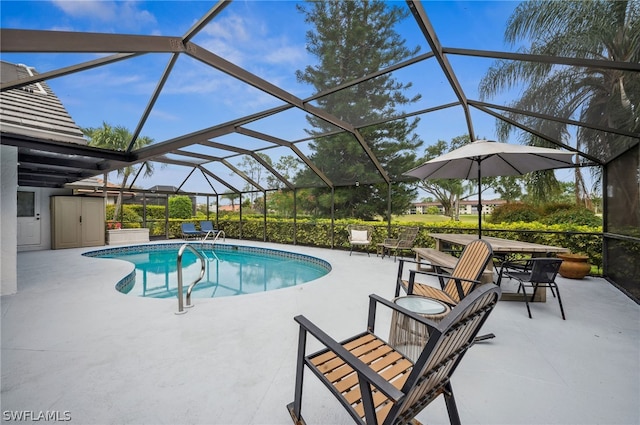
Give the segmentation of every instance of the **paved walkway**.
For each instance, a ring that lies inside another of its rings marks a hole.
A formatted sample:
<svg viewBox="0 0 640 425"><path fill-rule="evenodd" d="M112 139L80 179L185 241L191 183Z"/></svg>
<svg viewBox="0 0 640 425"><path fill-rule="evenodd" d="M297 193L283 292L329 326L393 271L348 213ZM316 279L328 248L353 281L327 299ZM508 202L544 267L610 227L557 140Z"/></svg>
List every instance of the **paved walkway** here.
<svg viewBox="0 0 640 425"><path fill-rule="evenodd" d="M133 268L129 263L80 256L87 249L29 252L18 254L18 294L2 297L1 371L2 375L1 407L4 421L11 412L68 412L73 424L291 424L285 405L292 400L298 330L292 317L302 313L338 340L365 329L369 293L392 298L397 264L391 259L341 251L227 240L228 244L251 244L300 252L323 258L334 268L327 276L301 286L257 294L215 299L195 299L195 307L183 316L174 315L178 301L139 298L115 292L114 284ZM534 318L528 319L524 305L517 302L500 302L483 330L497 334L497 338L474 346L452 379L462 420L467 424L640 424L640 307L602 279L588 278L578 281L559 279L568 320L562 321L556 300L532 306ZM309 373L305 382L304 416L311 425L352 423L333 398ZM443 400L437 400L417 417L428 424L448 423Z"/></svg>

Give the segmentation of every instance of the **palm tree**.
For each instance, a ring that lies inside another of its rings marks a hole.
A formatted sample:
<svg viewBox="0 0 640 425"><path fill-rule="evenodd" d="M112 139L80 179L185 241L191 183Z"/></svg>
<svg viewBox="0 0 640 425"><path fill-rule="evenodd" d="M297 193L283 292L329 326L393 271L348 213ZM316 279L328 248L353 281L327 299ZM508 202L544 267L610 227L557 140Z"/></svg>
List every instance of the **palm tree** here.
<svg viewBox="0 0 640 425"><path fill-rule="evenodd" d="M576 118L583 122L610 128L615 128L637 133L640 128L640 74L616 69L594 68L578 66L559 66L547 63L501 60L494 63L480 83L480 98L488 98L524 83L523 96L511 105L515 108L567 119ZM640 63L640 5L639 1L581 0L577 1L526 1L517 6L507 25L505 40L513 45L520 41L530 40L530 46L523 51L529 54ZM630 141L626 137L579 126L576 136L577 149L601 159L609 158ZM566 143L570 135L567 124L511 113L511 118L552 138ZM581 200L588 199L590 191L585 187L580 171L576 167L576 197ZM498 126L499 137L506 139L514 127L502 121ZM525 143L537 145L549 143L529 133L522 135ZM546 176L533 176L535 183L558 184L548 171ZM540 193L553 193L543 189Z"/></svg>
<svg viewBox="0 0 640 425"><path fill-rule="evenodd" d="M97 128L83 128L82 131L89 139L88 145L111 150L123 151L127 149L133 137L130 131L126 128L122 126L116 126L114 127L104 121L102 126ZM133 165L116 170L118 177L122 177L121 189L118 195L115 207L113 220L117 222L122 203L122 191L126 186L129 177L138 172L140 166L145 167L144 176L148 177L152 175L154 170L153 164L146 162L139 166ZM137 149L153 143L154 139L144 136L136 139L133 148Z"/></svg>

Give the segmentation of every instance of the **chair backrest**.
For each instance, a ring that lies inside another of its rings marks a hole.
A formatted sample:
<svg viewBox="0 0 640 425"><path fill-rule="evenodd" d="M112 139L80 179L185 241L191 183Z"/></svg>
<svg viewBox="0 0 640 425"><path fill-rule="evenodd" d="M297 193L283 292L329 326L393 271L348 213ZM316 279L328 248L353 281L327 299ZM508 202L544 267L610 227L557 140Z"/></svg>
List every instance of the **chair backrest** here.
<svg viewBox="0 0 640 425"><path fill-rule="evenodd" d="M215 231L212 221L200 221L201 231L205 232L214 231Z"/></svg>
<svg viewBox="0 0 640 425"><path fill-rule="evenodd" d="M195 230L195 226L193 223L185 222L181 224L181 228L183 232L197 232L196 228Z"/></svg>
<svg viewBox="0 0 640 425"><path fill-rule="evenodd" d="M405 227L400 229L398 237L398 248L412 248L415 241L417 237L419 231L419 227Z"/></svg>
<svg viewBox="0 0 640 425"><path fill-rule="evenodd" d="M429 338L422 352L415 363L414 367L401 390L405 395L402 402L392 407L384 423L403 423L410 420L443 392L448 387L450 379L469 347L473 345L476 336L500 298L501 289L493 284L479 285L439 323L434 323L434 327L428 326Z"/></svg>
<svg viewBox="0 0 640 425"><path fill-rule="evenodd" d="M479 239L467 245L463 251L456 265L451 274L451 278L448 280L443 289L451 298L458 302L464 298L475 286L473 282L469 282L468 280L479 280L492 257L492 248L490 244L483 240ZM454 277L467 280L461 280L455 281Z"/></svg>
<svg viewBox="0 0 640 425"><path fill-rule="evenodd" d="M563 260L558 258L536 258L532 260L532 267L531 271L530 282L539 283L550 283L555 281L555 279Z"/></svg>
<svg viewBox="0 0 640 425"><path fill-rule="evenodd" d="M349 233L348 237L349 241L356 241L361 242L366 241L371 242L373 232L371 226L363 225L349 225L347 229Z"/></svg>

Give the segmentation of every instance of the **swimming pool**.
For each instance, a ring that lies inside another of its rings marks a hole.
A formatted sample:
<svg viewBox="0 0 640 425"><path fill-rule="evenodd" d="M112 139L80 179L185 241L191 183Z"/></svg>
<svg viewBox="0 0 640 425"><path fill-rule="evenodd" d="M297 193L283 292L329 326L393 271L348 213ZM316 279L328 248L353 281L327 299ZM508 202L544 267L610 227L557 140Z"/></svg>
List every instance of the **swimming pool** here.
<svg viewBox="0 0 640 425"><path fill-rule="evenodd" d="M204 278L194 287L191 297L198 298L226 297L274 290L299 285L316 279L325 275L331 271L331 265L322 259L292 252L263 248L222 244L198 243L190 243L190 245L201 253L205 260L205 269ZM155 298L177 297L177 253L184 242L129 246L104 249L88 252L83 255L92 257L118 259L129 261L135 265L135 270L115 285L118 291L131 295ZM201 270L200 259L189 250L185 250L182 259L183 281L185 295L189 285L198 278Z"/></svg>

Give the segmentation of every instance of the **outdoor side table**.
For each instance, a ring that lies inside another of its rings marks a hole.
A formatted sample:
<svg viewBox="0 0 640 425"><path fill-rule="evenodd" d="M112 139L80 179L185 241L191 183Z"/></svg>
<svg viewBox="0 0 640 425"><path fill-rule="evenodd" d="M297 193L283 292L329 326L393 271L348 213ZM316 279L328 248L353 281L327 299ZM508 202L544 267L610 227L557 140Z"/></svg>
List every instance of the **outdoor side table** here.
<svg viewBox="0 0 640 425"><path fill-rule="evenodd" d="M427 326L401 313L394 310L392 315L389 339L389 344L399 351L411 360L416 361L428 339L428 330ZM392 302L430 320L438 322L444 318L451 310L449 306L437 300L425 297L413 295L409 295L395 298Z"/></svg>

